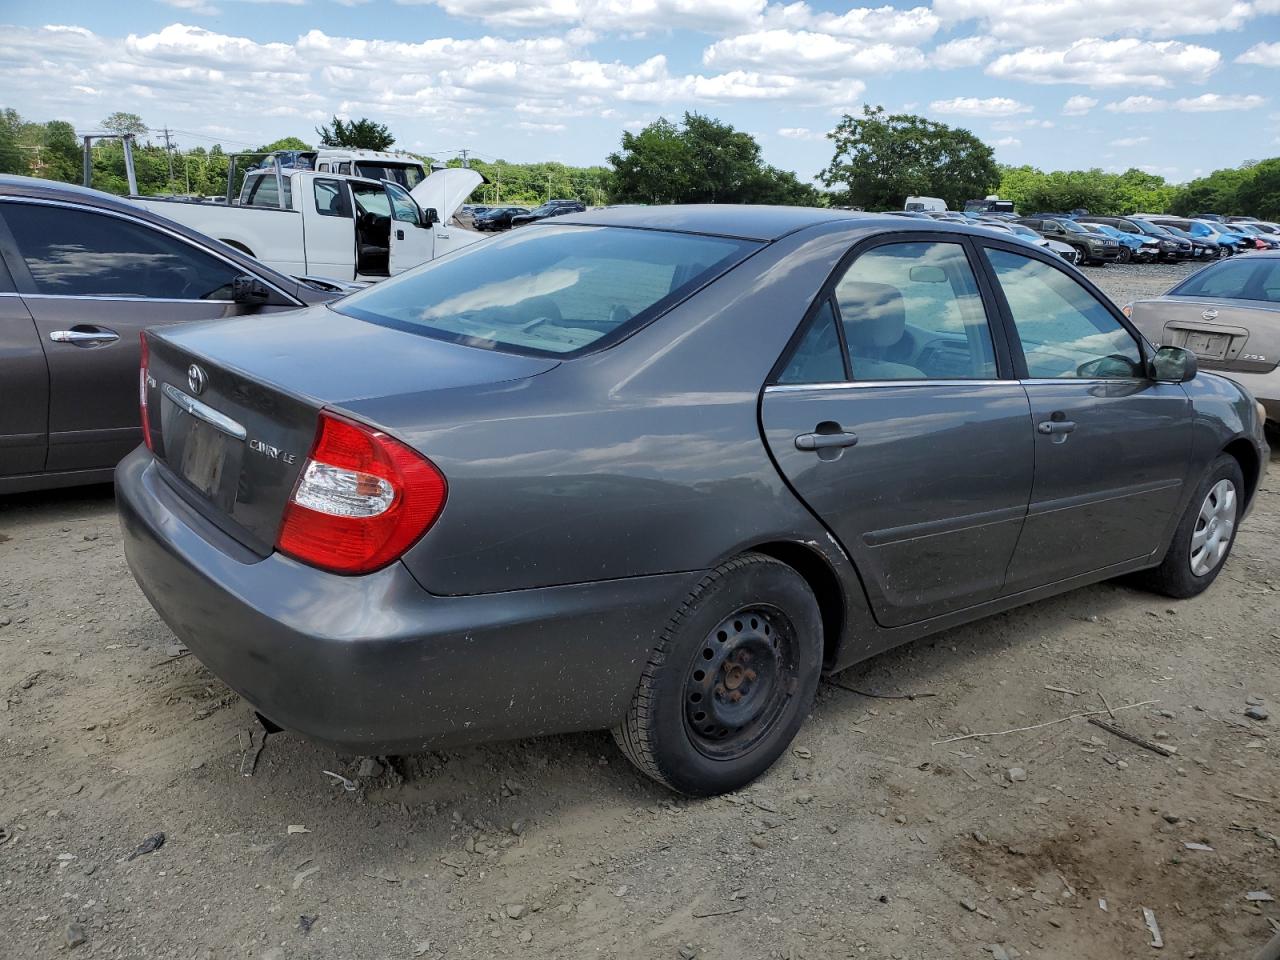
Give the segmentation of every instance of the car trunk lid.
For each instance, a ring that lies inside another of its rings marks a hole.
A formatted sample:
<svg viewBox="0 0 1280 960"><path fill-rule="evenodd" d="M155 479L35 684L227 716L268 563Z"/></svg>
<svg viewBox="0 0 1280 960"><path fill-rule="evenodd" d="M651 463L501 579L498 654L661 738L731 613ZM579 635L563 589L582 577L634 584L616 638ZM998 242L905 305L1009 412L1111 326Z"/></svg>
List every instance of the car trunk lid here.
<svg viewBox="0 0 1280 960"><path fill-rule="evenodd" d="M1252 328L1269 316L1273 323L1280 318L1275 312L1262 306L1252 307L1210 299L1169 297L1135 302L1132 309L1133 322L1159 345L1181 347L1195 354L1200 365L1213 370L1266 373L1276 367L1278 357L1248 349Z"/></svg>
<svg viewBox="0 0 1280 960"><path fill-rule="evenodd" d="M314 442L321 409L349 412L363 400L414 396L417 403L430 391L476 387L525 378L553 368L558 361L507 354L446 342L361 321L320 306L288 314L168 327L148 332L148 416L156 459L166 465L168 479L203 515L262 557L272 552L285 507Z"/></svg>

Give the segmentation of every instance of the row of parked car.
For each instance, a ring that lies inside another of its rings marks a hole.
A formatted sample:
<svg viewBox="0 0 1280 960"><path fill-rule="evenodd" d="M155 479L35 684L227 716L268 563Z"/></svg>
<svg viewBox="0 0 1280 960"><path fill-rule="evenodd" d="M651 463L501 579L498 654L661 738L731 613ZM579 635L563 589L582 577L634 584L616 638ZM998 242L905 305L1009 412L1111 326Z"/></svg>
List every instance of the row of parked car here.
<svg viewBox="0 0 1280 960"><path fill-rule="evenodd" d="M577 212L584 212L587 208L581 201L573 199L554 199L532 209L521 206L500 206L464 205L460 211L471 216L474 229L481 231L500 231L554 217Z"/></svg>
<svg viewBox="0 0 1280 960"><path fill-rule="evenodd" d="M1280 249L1280 225L1248 217L1226 217L1216 214L1198 214L1189 218L1162 214L1136 214L1126 217L1094 215L1081 211L1069 213L1039 213L1023 216L1008 212L963 213L954 211L902 211L902 216L975 224L985 228L1014 234L1058 253L1071 263L1086 264L1208 261L1238 253Z"/></svg>

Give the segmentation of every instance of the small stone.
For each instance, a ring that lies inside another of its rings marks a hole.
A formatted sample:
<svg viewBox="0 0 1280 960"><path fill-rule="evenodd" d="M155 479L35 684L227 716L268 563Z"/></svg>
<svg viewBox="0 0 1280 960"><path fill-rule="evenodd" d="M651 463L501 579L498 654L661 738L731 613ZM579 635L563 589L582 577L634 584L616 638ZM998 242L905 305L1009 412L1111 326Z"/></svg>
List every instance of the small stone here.
<svg viewBox="0 0 1280 960"><path fill-rule="evenodd" d="M1023 782L1027 780L1027 774L1024 768L1017 767L1011 767L1006 772L1006 777L1011 782Z"/></svg>
<svg viewBox="0 0 1280 960"><path fill-rule="evenodd" d="M357 776L362 779L375 779L383 775L384 770L381 764L374 758L370 757L366 757L361 760L358 770Z"/></svg>
<svg viewBox="0 0 1280 960"><path fill-rule="evenodd" d="M686 945L679 948L678 953L679 957L683 960L695 960L697 953L697 949L691 945Z"/></svg>
<svg viewBox="0 0 1280 960"><path fill-rule="evenodd" d="M516 836L522 836L526 831L528 826L526 821L522 819L513 822L510 826L510 832Z"/></svg>
<svg viewBox="0 0 1280 960"><path fill-rule="evenodd" d="M83 944L87 941L87 937L82 926L76 923L69 923L64 930L64 941L68 949L73 949L78 946Z"/></svg>
<svg viewBox="0 0 1280 960"><path fill-rule="evenodd" d="M1244 715L1248 718L1257 721L1265 721L1269 719L1269 712L1261 706L1254 705L1249 707L1244 711Z"/></svg>
<svg viewBox="0 0 1280 960"><path fill-rule="evenodd" d="M506 906L506 913L509 918L514 919L520 919L524 914L527 908L522 904L514 904Z"/></svg>
<svg viewBox="0 0 1280 960"><path fill-rule="evenodd" d="M767 849L767 842L762 838L754 835L750 840L751 845L760 849Z"/></svg>
<svg viewBox="0 0 1280 960"><path fill-rule="evenodd" d="M1246 892L1245 899L1250 902L1274 902L1275 898L1269 892L1260 890Z"/></svg>
<svg viewBox="0 0 1280 960"><path fill-rule="evenodd" d="M812 753L808 748L802 747L797 747L793 749L793 754L800 759L812 759Z"/></svg>
<svg viewBox="0 0 1280 960"><path fill-rule="evenodd" d="M533 932L526 928L518 935L518 940L522 943L528 944L533 940Z"/></svg>
<svg viewBox="0 0 1280 960"><path fill-rule="evenodd" d="M904 815L900 814L894 817L895 822L901 825L905 825L907 823L907 819Z"/></svg>
<svg viewBox="0 0 1280 960"><path fill-rule="evenodd" d="M1161 816L1168 824L1176 824L1181 821L1181 817L1172 813L1166 813Z"/></svg>
<svg viewBox="0 0 1280 960"><path fill-rule="evenodd" d="M12 622L11 617L7 616L0 616L0 627L4 627L9 626Z"/></svg>
<svg viewBox="0 0 1280 960"><path fill-rule="evenodd" d="M959 904L966 910L970 912L975 912L978 908L976 902L970 899L964 898L959 900Z"/></svg>
<svg viewBox="0 0 1280 960"><path fill-rule="evenodd" d="M989 843L989 839L985 834L979 831L975 831L971 834L974 841L980 844L985 845Z"/></svg>
<svg viewBox="0 0 1280 960"><path fill-rule="evenodd" d="M1127 762L1122 760L1118 760L1115 765L1118 769L1123 770L1127 770L1129 766Z"/></svg>

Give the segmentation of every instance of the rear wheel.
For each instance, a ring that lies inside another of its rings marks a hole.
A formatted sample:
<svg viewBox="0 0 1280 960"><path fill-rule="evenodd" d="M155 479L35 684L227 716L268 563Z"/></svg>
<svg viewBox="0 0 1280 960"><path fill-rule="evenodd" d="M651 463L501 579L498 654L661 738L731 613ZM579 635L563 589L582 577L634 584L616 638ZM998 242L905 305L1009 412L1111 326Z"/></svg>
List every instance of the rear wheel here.
<svg viewBox="0 0 1280 960"><path fill-rule="evenodd" d="M818 604L804 579L785 563L749 552L714 569L699 583L669 621L646 667L625 718L612 732L623 753L644 773L680 793L706 796L737 789L756 779L776 761L796 734L814 698L822 662L822 625Z"/></svg>
<svg viewBox="0 0 1280 960"><path fill-rule="evenodd" d="M1128 247L1122 247L1120 251L1118 259L1121 264L1127 264L1131 262L1133 254L1131 249Z"/></svg>
<svg viewBox="0 0 1280 960"><path fill-rule="evenodd" d="M1178 525L1167 553L1161 565L1143 575L1143 584L1154 591L1176 598L1185 598L1197 595L1209 587L1220 573L1234 542L1245 489L1241 467L1234 457L1223 453L1211 465L1189 503Z"/></svg>

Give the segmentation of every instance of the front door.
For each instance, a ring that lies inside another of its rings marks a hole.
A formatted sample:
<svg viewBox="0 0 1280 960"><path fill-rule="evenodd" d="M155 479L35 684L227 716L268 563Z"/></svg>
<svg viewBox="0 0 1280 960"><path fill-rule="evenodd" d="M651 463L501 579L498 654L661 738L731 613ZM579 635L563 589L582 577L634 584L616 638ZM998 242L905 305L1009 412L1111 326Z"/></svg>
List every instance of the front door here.
<svg viewBox="0 0 1280 960"><path fill-rule="evenodd" d="M351 190L346 179L310 178L310 195L300 198L300 205L305 213L306 233L305 254L307 273L313 276L349 280L355 279L357 274L356 228ZM300 178L300 184L305 186L308 178Z"/></svg>
<svg viewBox="0 0 1280 960"><path fill-rule="evenodd" d="M984 250L1016 337L1010 345L1032 408L1028 432L1035 444L1035 479L1027 519L1010 567L1006 591L1011 593L1148 556L1157 549L1180 498L1192 441L1191 401L1181 385L1155 382L1147 377L1142 345L1113 309L1070 274L1049 260L992 244Z"/></svg>
<svg viewBox="0 0 1280 960"><path fill-rule="evenodd" d="M762 400L762 422L768 447L792 488L825 523L856 563L878 622L891 627L922 620L998 597L1023 522L1032 485L1032 443L1026 394L1017 381L1001 375L1008 356L988 320L967 246L953 238L884 243L863 251L835 276Z"/></svg>
<svg viewBox="0 0 1280 960"><path fill-rule="evenodd" d="M44 467L48 472L109 468L141 441L138 401L140 333L147 326L213 318L240 313L240 307L232 301L233 281L243 270L149 224L130 217L60 204L11 200L0 204L0 212L15 245L9 262L17 288L33 320L48 366L48 453Z"/></svg>
<svg viewBox="0 0 1280 960"><path fill-rule="evenodd" d="M391 181L383 181L391 212L389 273L393 276L432 259L434 254L435 225L426 225L421 211L409 192Z"/></svg>

